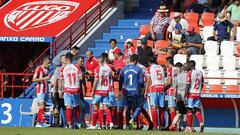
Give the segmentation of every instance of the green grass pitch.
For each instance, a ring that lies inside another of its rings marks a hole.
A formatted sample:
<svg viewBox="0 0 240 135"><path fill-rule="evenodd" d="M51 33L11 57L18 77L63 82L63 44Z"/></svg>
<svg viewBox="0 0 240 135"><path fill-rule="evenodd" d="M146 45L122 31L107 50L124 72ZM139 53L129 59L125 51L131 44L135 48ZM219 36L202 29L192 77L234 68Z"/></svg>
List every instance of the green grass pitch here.
<svg viewBox="0 0 240 135"><path fill-rule="evenodd" d="M0 135L199 135L223 135L225 134L209 133L192 133L174 132L155 131L148 131L130 130L86 130L82 129L78 130L67 129L57 128L31 128L13 127L0 127Z"/></svg>

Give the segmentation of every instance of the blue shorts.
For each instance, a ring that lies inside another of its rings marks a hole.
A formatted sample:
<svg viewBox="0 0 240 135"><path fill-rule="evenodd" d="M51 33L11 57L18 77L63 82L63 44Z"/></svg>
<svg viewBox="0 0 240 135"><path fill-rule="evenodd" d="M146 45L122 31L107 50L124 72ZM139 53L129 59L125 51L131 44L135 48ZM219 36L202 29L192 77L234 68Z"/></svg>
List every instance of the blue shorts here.
<svg viewBox="0 0 240 135"><path fill-rule="evenodd" d="M201 104L201 100L199 99L188 98L187 101L187 107L190 108L195 108L193 107L197 108L200 108Z"/></svg>
<svg viewBox="0 0 240 135"><path fill-rule="evenodd" d="M80 99L80 94L74 94L64 93L64 102L65 106L75 107L81 104L79 103L81 102Z"/></svg>
<svg viewBox="0 0 240 135"><path fill-rule="evenodd" d="M176 103L174 99L174 96L168 96L168 107L176 107Z"/></svg>
<svg viewBox="0 0 240 135"><path fill-rule="evenodd" d="M118 102L118 106L121 107L125 107L126 105L126 96L122 96L122 97Z"/></svg>
<svg viewBox="0 0 240 135"><path fill-rule="evenodd" d="M144 100L143 102L144 97L140 95L134 95L132 96L126 96L126 106L129 108L133 108L142 107L144 102Z"/></svg>
<svg viewBox="0 0 240 135"><path fill-rule="evenodd" d="M44 93L41 93L37 94L38 103L39 102L46 102L47 98L46 99L46 94Z"/></svg>
<svg viewBox="0 0 240 135"><path fill-rule="evenodd" d="M109 105L109 97L107 96L94 95L92 102L92 104L96 104Z"/></svg>
<svg viewBox="0 0 240 135"><path fill-rule="evenodd" d="M164 107L165 97L165 93L163 92L152 92L148 94L150 98L150 105L153 106L157 106Z"/></svg>
<svg viewBox="0 0 240 135"><path fill-rule="evenodd" d="M115 93L113 92L109 92L108 97L109 95L109 105L112 106L117 106L117 101L116 100Z"/></svg>

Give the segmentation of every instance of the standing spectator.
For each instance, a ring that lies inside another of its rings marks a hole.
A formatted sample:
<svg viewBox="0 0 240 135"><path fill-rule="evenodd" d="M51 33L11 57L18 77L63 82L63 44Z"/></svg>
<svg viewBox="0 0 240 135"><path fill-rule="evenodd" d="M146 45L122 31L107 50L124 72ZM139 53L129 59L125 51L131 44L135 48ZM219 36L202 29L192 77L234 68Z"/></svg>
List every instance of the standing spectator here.
<svg viewBox="0 0 240 135"><path fill-rule="evenodd" d="M118 48L117 47L117 45L116 47L117 43L116 39L110 39L109 44L110 42L111 48L108 53L109 60L111 61L115 60L114 59L113 51Z"/></svg>
<svg viewBox="0 0 240 135"><path fill-rule="evenodd" d="M149 65L148 62L148 58L152 56L154 56L154 54L152 50L152 48L147 45L147 40L146 38L142 38L141 41L141 47L140 45L137 49L137 53L139 56L138 55L139 63L145 66L146 67L150 66Z"/></svg>
<svg viewBox="0 0 240 135"><path fill-rule="evenodd" d="M124 46L124 56L126 56L127 57L132 55L136 53L136 48L133 43L132 40L133 39L127 39Z"/></svg>
<svg viewBox="0 0 240 135"><path fill-rule="evenodd" d="M153 41L160 40L164 39L166 30L170 22L170 18L168 17L167 16L167 12L169 12L169 10L165 7L167 6L160 6L160 7L157 11L157 12L153 17L150 23L150 32L146 34L146 38L149 40L155 40Z"/></svg>
<svg viewBox="0 0 240 135"><path fill-rule="evenodd" d="M93 74L94 76L94 70L99 66L97 60L93 55L93 52L91 51L87 51L86 54L87 59L86 64L86 74L91 76L89 78L88 76L88 81L92 82L93 84L94 79Z"/></svg>
<svg viewBox="0 0 240 135"><path fill-rule="evenodd" d="M200 34L199 34L195 32L194 31L194 27L190 25L187 30L188 33L185 34L185 43L183 45L188 51L190 55L194 54L198 54L200 50L203 46L202 41Z"/></svg>
<svg viewBox="0 0 240 135"><path fill-rule="evenodd" d="M230 5L227 9L227 12L231 13L231 21L234 25L239 26L240 24L240 0L235 0L235 2Z"/></svg>
<svg viewBox="0 0 240 135"><path fill-rule="evenodd" d="M187 21L183 18L182 18L180 13L176 12L174 14L174 19L171 21L169 26L167 30L168 30L169 34L171 35L175 28L176 24L180 24L182 27L182 32L184 33L187 29L189 25Z"/></svg>
<svg viewBox="0 0 240 135"><path fill-rule="evenodd" d="M208 38L208 40L212 40L217 41L220 43L224 40L230 40L230 39L234 40L234 34L236 30L235 28L233 29L233 25L230 21L229 22L226 18L224 14L220 13L218 15L218 20L214 25L213 36ZM231 36L231 32L232 28L233 30L233 32Z"/></svg>
<svg viewBox="0 0 240 135"><path fill-rule="evenodd" d="M121 50L118 48L113 51L114 57L115 58L113 62L113 66L115 67L116 73L117 74L119 74L120 70L124 67L126 62L124 57L122 53L121 54Z"/></svg>
<svg viewBox="0 0 240 135"><path fill-rule="evenodd" d="M70 52L74 57L75 58L78 56L80 48L79 50L79 47L75 46L74 46L69 50L64 50L58 53L54 58L52 62L54 64L55 68L61 66L60 57L63 55L65 55Z"/></svg>

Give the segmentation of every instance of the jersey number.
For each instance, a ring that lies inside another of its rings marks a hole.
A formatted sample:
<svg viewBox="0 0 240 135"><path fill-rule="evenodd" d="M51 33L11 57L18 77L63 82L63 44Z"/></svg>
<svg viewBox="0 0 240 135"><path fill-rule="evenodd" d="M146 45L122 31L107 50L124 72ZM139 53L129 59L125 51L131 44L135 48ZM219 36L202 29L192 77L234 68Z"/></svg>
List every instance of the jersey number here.
<svg viewBox="0 0 240 135"><path fill-rule="evenodd" d="M11 112L12 108L11 104L8 103L3 103L2 106L1 104L2 110L4 110L2 114L6 116L7 118L6 119L2 119L1 122L1 124L7 124L11 122L12 120L12 116L10 112ZM3 109L4 108L6 108L6 110Z"/></svg>
<svg viewBox="0 0 240 135"><path fill-rule="evenodd" d="M74 84L75 86L76 82L76 74L74 73L70 73L66 75L68 76L70 85Z"/></svg>
<svg viewBox="0 0 240 135"><path fill-rule="evenodd" d="M157 80L161 81L162 79L162 75L161 70L156 70L157 78Z"/></svg>
<svg viewBox="0 0 240 135"><path fill-rule="evenodd" d="M107 77L109 76L102 76L101 85L102 86L108 86L108 81Z"/></svg>
<svg viewBox="0 0 240 135"><path fill-rule="evenodd" d="M131 74L128 76L129 80L129 85L132 85L133 83L133 75Z"/></svg>

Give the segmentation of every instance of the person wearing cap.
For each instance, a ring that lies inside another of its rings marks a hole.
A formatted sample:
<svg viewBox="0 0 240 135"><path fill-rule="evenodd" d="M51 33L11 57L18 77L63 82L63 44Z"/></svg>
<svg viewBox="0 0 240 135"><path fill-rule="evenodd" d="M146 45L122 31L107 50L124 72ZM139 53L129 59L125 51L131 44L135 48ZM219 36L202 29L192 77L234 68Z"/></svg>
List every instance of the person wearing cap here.
<svg viewBox="0 0 240 135"><path fill-rule="evenodd" d="M118 47L117 49L114 50L113 53L114 56L113 65L116 71L116 74L119 74L121 69L124 67L125 67L126 61L126 60L121 51Z"/></svg>
<svg viewBox="0 0 240 135"><path fill-rule="evenodd" d="M154 56L154 54L152 48L147 45L147 40L146 38L142 38L141 41L141 46L139 46L137 47L137 51L136 51L138 55L138 60L140 64L146 67L150 66L149 65L148 60L148 58Z"/></svg>
<svg viewBox="0 0 240 135"><path fill-rule="evenodd" d="M136 47L134 45L132 41L132 39L127 39L124 46L124 56L127 57L132 55L136 53Z"/></svg>
<svg viewBox="0 0 240 135"><path fill-rule="evenodd" d="M168 29L169 36L170 38L173 31L174 31L175 27L176 24L180 24L182 27L182 32L184 33L187 29L189 25L187 21L183 18L182 18L180 13L179 12L175 12L174 14L174 18L175 19L171 20L170 25L169 24L167 31Z"/></svg>
<svg viewBox="0 0 240 135"><path fill-rule="evenodd" d="M170 45L173 49L178 49L182 48L184 39L184 34L182 32L182 25L179 23L178 22L175 26L173 33L172 31L172 36L171 40Z"/></svg>
<svg viewBox="0 0 240 135"><path fill-rule="evenodd" d="M235 0L235 2L230 5L227 9L227 12L230 13L231 13L231 14L230 18L232 23L237 26L239 26L240 24L240 0Z"/></svg>
<svg viewBox="0 0 240 135"><path fill-rule="evenodd" d="M79 54L79 49L80 51L79 47L75 46L74 46L69 50L64 50L58 53L54 58L52 62L53 63L55 68L58 67L60 67L61 66L60 57L64 55L65 55L70 52L74 57L76 59L77 58Z"/></svg>
<svg viewBox="0 0 240 135"><path fill-rule="evenodd" d="M149 40L155 40L153 41L160 40L164 39L165 34L163 33L165 33L168 26L170 22L170 19L171 18L167 17L167 12L169 12L169 10L165 7L167 6L162 5L157 11L157 12L153 17L150 23L150 32L146 34L146 38Z"/></svg>
<svg viewBox="0 0 240 135"><path fill-rule="evenodd" d="M183 47L187 49L189 53L189 55L195 54L199 54L200 49L203 47L202 41L201 37L199 33L194 32L194 27L190 25L187 29L187 33L185 33L184 38L185 36L185 41L183 45Z"/></svg>
<svg viewBox="0 0 240 135"><path fill-rule="evenodd" d="M210 37L206 40L210 40L217 41L220 43L224 40L230 40L230 39L234 40L235 31L236 31L232 23L226 19L225 15L223 13L219 13L218 16L218 21L216 21L214 25L213 36ZM233 30L232 34L231 31L231 30Z"/></svg>

